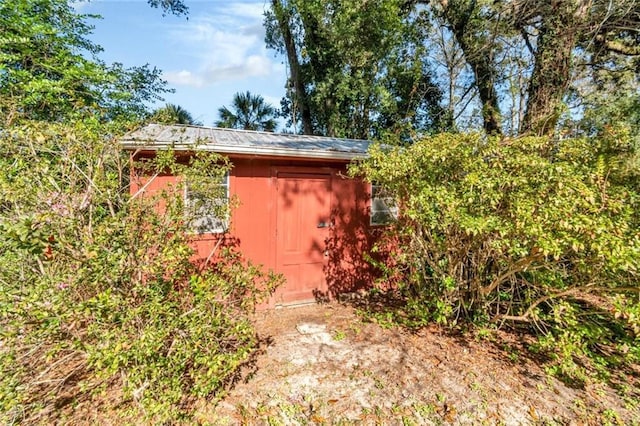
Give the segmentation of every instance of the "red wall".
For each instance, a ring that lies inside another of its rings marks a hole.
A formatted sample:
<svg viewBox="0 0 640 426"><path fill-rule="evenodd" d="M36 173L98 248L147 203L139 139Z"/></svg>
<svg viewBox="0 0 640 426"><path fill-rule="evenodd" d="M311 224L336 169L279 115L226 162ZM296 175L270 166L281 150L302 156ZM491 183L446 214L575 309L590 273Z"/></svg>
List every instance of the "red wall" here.
<svg viewBox="0 0 640 426"><path fill-rule="evenodd" d="M320 169L331 174L331 206L334 225L326 242L329 255L324 269L330 297L370 286L373 280L373 271L362 255L371 247L377 231L369 226L369 185L359 180L346 177L346 163L336 162L250 158L233 158L233 168L230 174L230 195L240 203L232 212L229 236L246 258L269 269L274 269L276 264L275 242L275 209L276 183L275 170L289 167L302 168L314 171ZM198 258L207 259L218 240L219 234L204 234L195 241ZM177 177L169 175L157 176L146 188L145 193L163 189L176 182ZM145 183L147 177L139 177L133 172L131 190L135 194Z"/></svg>
<svg viewBox="0 0 640 426"><path fill-rule="evenodd" d="M272 268L275 263L275 255L273 251L274 237L272 230L274 226L272 214L275 207L273 199L274 183L271 177L271 165L269 161L235 159L230 178L230 192L232 197L237 197L239 205L233 209L230 233L238 239L242 253L253 262Z"/></svg>
<svg viewBox="0 0 640 426"><path fill-rule="evenodd" d="M374 233L377 231L369 226L369 204L370 190L369 185L360 180L345 177L346 172L343 168L334 177L332 181L332 213L335 223L328 246L330 255L326 276L330 292L333 297L341 293L353 291L371 286L373 278L370 264L365 260L364 253L369 250L374 241Z"/></svg>

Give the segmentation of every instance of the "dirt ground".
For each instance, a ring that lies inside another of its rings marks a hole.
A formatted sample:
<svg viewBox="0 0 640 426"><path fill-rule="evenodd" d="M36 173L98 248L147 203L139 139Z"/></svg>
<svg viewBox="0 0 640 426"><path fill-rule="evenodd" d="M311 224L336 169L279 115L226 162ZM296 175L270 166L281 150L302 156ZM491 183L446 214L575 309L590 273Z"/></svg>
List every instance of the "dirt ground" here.
<svg viewBox="0 0 640 426"><path fill-rule="evenodd" d="M588 385L582 389L572 388L546 373L542 365L530 358L527 351L506 332L486 337L468 334L452 335L434 327L412 333L396 328L386 328L364 320L353 307L332 303L257 313L258 332L265 341L263 350L250 373L215 407L202 407L195 420L213 424L401 424L405 425L452 424L524 425L529 424L597 425L604 424L640 424L640 391L637 386L640 369L623 377L625 383L617 391L602 383Z"/></svg>

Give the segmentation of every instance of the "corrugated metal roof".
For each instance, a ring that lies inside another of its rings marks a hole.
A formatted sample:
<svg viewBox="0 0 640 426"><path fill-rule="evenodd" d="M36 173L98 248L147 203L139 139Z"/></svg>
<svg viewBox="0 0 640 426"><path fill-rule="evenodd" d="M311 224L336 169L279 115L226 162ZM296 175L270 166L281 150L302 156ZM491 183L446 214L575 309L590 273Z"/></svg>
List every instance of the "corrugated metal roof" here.
<svg viewBox="0 0 640 426"><path fill-rule="evenodd" d="M178 150L206 150L220 153L291 157L337 159L349 160L365 157L371 141L291 134L283 134L232 129L181 125L170 125L150 124L124 136L120 142L125 149L132 150L142 149L147 150L155 150L171 148Z"/></svg>

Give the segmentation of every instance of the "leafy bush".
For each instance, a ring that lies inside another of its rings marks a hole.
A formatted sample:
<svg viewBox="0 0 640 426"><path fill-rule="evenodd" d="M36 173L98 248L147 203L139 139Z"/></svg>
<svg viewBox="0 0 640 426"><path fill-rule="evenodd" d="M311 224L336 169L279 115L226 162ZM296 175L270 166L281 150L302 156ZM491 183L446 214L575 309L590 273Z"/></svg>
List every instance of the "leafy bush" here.
<svg viewBox="0 0 640 426"><path fill-rule="evenodd" d="M107 65L97 57L102 49L90 41L92 26L65 0L5 0L0 3L0 422L47 423L64 420L66 413L85 404L83 415L95 415L91 397L103 391L113 398L114 411L136 413L138 406L150 422L161 422L184 416L190 399L220 396L256 350L257 342L249 317L256 302L269 293L279 280L242 260L237 253L224 249L213 268L206 269L192 262L193 249L185 226L191 219L185 211L179 185L152 197L129 194L129 158L119 150L116 138L148 115L148 105L167 91L159 70L146 66L126 69L120 64ZM147 165L152 177L168 170L185 176L198 191L213 196L229 165L216 155L196 155L178 163L173 152L165 152Z"/></svg>
<svg viewBox="0 0 640 426"><path fill-rule="evenodd" d="M370 158L354 167L353 172L381 185L401 204L402 215L391 231L393 241L397 241L394 272L403 271L402 291L406 298L405 314L416 324L432 321L454 325L461 320L516 324L523 324L543 336L539 348L555 353L569 376L576 377L573 362L586 355L595 360L609 342L616 349L620 359L637 360L639 341L637 317L640 267L639 194L633 189L639 172L627 133L612 131L596 139L551 140L543 138L525 137L513 140L484 139L479 136L444 134L423 139L409 146L386 149L381 146L372 148ZM614 362L612 355L602 362Z"/></svg>
<svg viewBox="0 0 640 426"><path fill-rule="evenodd" d="M257 303L271 292L279 279L246 262L230 248L222 250L213 266L203 270L194 260L190 238L179 185L155 196L128 196L128 159L121 154L108 126L88 119L73 125L36 123L14 126L0 135L0 400L0 413L4 422L50 420L59 416L66 405L89 399L97 391L122 389L123 407L140 407L148 420L165 421L186 415L188 404L199 397L218 398L256 351L258 342L249 316ZM200 189L214 187L230 166L214 155L197 155L180 164L169 151L147 166L189 175L191 181L201 180Z"/></svg>

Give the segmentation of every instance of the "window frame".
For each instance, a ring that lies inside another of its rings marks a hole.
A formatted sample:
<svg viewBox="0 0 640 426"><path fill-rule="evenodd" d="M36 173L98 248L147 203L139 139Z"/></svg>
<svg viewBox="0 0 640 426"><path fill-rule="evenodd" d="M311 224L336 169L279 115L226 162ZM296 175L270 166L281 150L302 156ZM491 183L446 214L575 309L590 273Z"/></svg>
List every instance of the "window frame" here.
<svg viewBox="0 0 640 426"><path fill-rule="evenodd" d="M221 218L212 213L204 214L200 215L194 211L194 217L190 219L188 226L189 233L198 235L211 234L221 234L226 232L229 227L229 213L227 210L226 217ZM207 201L209 203L230 206L230 172L227 170L222 181L218 186L225 187L224 196ZM188 180L185 180L183 197L185 213L185 217L189 218L191 211L193 201L190 196ZM201 206L201 208L206 208L206 206Z"/></svg>
<svg viewBox="0 0 640 426"><path fill-rule="evenodd" d="M398 202L391 197L378 196L379 192L383 189L382 185L373 182L370 185L369 210L369 226L384 226L389 224L398 219L399 213ZM383 204L384 208L375 208L378 204ZM382 216L382 220L378 219Z"/></svg>

